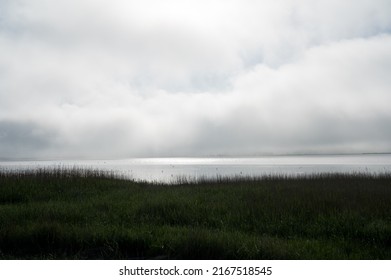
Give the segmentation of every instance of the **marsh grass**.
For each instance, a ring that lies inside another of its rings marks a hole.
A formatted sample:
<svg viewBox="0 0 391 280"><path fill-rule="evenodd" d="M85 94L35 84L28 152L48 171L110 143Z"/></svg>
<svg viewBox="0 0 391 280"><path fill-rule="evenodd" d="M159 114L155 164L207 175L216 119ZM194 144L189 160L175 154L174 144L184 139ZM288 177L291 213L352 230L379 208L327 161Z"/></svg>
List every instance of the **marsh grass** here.
<svg viewBox="0 0 391 280"><path fill-rule="evenodd" d="M138 182L118 177L113 173L94 170L57 168L20 171L0 170L0 258L5 259L227 259L391 259L391 174L319 174L303 176L279 176L219 178L211 179L201 178L196 181L180 178L173 184Z"/></svg>

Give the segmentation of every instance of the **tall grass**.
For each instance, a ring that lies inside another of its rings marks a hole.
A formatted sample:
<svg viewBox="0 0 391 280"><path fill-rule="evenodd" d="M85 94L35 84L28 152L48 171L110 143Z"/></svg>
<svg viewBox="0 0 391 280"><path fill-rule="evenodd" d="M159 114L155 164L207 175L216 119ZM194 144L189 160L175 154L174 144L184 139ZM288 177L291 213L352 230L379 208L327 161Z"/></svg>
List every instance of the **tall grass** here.
<svg viewBox="0 0 391 280"><path fill-rule="evenodd" d="M391 259L391 174L318 174L303 176L234 177L200 178L196 181L180 178L173 184L138 182L118 177L113 173L94 170L57 168L20 171L0 171L0 259L126 259L141 258L200 259Z"/></svg>

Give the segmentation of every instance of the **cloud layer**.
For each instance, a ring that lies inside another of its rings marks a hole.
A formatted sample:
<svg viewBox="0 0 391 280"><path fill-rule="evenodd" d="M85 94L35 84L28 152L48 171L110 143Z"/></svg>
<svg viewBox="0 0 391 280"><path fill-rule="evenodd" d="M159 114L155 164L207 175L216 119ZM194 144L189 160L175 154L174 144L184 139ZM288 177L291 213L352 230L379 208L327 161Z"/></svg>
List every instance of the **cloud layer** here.
<svg viewBox="0 0 391 280"><path fill-rule="evenodd" d="M391 2L386 0L336 1L313 0L267 1L236 0L188 1L171 0L165 1L28 0L12 1L0 0L0 158L38 157L76 158L91 157L247 155L269 153L326 152L378 152L391 151L391 78Z"/></svg>

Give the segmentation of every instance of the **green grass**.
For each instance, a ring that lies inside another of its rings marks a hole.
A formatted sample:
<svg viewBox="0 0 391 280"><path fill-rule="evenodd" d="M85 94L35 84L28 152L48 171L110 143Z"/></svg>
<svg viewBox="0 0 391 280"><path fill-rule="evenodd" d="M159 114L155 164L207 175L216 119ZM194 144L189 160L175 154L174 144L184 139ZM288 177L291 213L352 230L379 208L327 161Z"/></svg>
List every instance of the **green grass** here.
<svg viewBox="0 0 391 280"><path fill-rule="evenodd" d="M220 178L213 180L202 180L192 183L183 179L172 185L131 181L98 171L57 169L17 172L0 171L0 259L229 259L391 259L391 175L345 174L323 174L300 177Z"/></svg>

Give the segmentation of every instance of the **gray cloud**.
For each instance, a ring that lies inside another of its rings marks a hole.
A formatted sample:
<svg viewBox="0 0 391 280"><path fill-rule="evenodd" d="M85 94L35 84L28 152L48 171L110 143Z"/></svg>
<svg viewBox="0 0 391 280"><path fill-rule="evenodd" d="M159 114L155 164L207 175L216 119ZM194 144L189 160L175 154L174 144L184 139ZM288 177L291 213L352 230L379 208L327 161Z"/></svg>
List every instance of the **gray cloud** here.
<svg viewBox="0 0 391 280"><path fill-rule="evenodd" d="M391 71L391 2L386 0L336 1L241 1L237 0L193 1L95 1L89 0L75 1L22 0L0 2L0 119L2 132L0 157L111 157L185 155L283 153L300 152L378 152L391 150L390 127L391 82L388 76Z"/></svg>
<svg viewBox="0 0 391 280"><path fill-rule="evenodd" d="M36 157L46 150L51 148L55 141L56 136L54 132L44 128L40 125L29 122L0 121L0 157L9 159L16 158L23 158Z"/></svg>

